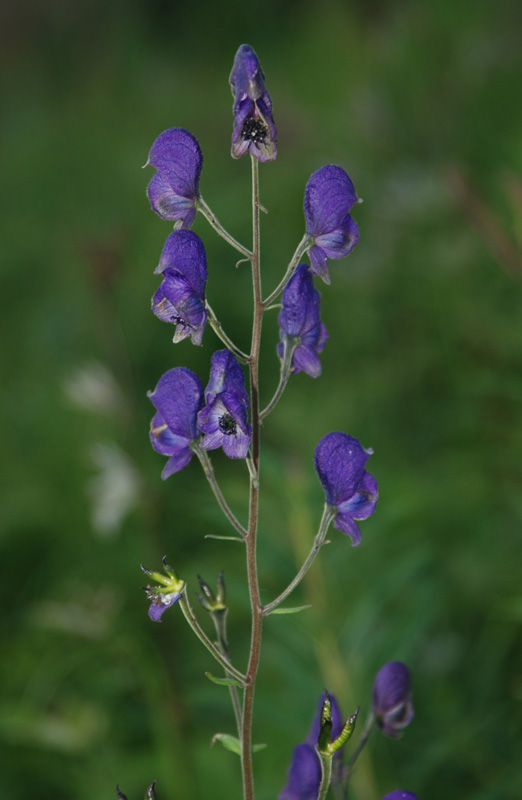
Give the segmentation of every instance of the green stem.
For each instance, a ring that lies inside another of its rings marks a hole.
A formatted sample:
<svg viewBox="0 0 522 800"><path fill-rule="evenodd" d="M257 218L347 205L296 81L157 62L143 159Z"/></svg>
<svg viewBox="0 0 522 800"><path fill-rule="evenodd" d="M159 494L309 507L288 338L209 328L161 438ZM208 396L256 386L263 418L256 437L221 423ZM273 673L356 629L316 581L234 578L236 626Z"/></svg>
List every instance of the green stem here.
<svg viewBox="0 0 522 800"><path fill-rule="evenodd" d="M316 749L321 763L321 769L322 773L320 786L317 800L323 800L326 796L331 780L332 766L332 756L322 753Z"/></svg>
<svg viewBox="0 0 522 800"><path fill-rule="evenodd" d="M271 400L264 410L259 413L261 422L275 407L283 393L291 374L291 368L292 356L295 349L299 342L298 337L292 337L284 336L284 345L283 356L281 364L280 377L278 386Z"/></svg>
<svg viewBox="0 0 522 800"><path fill-rule="evenodd" d="M209 301L205 301L205 306L208 313L208 318L211 326L216 334L230 351L242 362L247 363L249 357L234 344L224 331L215 313L208 302Z"/></svg>
<svg viewBox="0 0 522 800"><path fill-rule="evenodd" d="M282 291L298 265L301 258L311 243L312 239L309 234L305 234L298 245L290 262L284 277L275 290L262 302L265 309L275 300Z"/></svg>
<svg viewBox="0 0 522 800"><path fill-rule="evenodd" d="M217 613L215 612L211 614L215 626L218 643L218 648L228 662L230 659L228 645L226 625L226 617L228 609L222 611ZM237 727L238 735L240 738L242 725L241 714L241 706L239 698L237 686L228 686ZM233 677L228 669L225 669L226 677Z"/></svg>
<svg viewBox="0 0 522 800"><path fill-rule="evenodd" d="M186 586L186 584L181 593L179 604L186 619L193 631L202 643L209 651L220 665L234 678L244 684L246 680L245 676L235 668L211 641L200 626L195 614L189 603Z"/></svg>
<svg viewBox="0 0 522 800"><path fill-rule="evenodd" d="M192 449L199 459L207 479L219 504L225 515L235 529L241 536L244 541L247 536L247 531L244 527L237 519L229 507L223 495L215 477L214 471L209 457L207 451L202 448L197 442L193 441L191 445Z"/></svg>
<svg viewBox="0 0 522 800"><path fill-rule="evenodd" d="M241 759L244 800L254 800L254 786L252 756L252 733L253 709L255 686L259 663L262 633L262 613L257 572L256 544L258 525L260 432L258 370L263 307L261 291L259 219L259 176L257 159L251 155L252 175L253 240L252 274L254 306L252 337L250 359L252 433L251 452L252 466L250 484L248 534L246 540L247 571L252 619L250 651L243 705L241 743Z"/></svg>
<svg viewBox="0 0 522 800"><path fill-rule="evenodd" d="M221 237L242 254L247 260L251 260L252 254L249 250L242 245L233 237L228 232L222 225L202 197L200 196L196 203L197 208Z"/></svg>
<svg viewBox="0 0 522 800"><path fill-rule="evenodd" d="M263 615L269 615L280 603L284 601L299 584L306 574L324 543L329 525L335 515L335 508L326 503L323 512L318 532L314 540L313 546L307 558L299 571L293 580L287 587L275 600L263 607L262 611Z"/></svg>

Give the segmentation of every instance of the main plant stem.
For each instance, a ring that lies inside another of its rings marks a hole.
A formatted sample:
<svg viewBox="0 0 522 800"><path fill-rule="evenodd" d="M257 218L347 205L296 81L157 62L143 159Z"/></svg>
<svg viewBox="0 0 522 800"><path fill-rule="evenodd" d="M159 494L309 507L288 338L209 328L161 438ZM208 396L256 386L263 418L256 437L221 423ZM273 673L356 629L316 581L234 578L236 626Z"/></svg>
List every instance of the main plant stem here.
<svg viewBox="0 0 522 800"><path fill-rule="evenodd" d="M241 762L242 769L244 800L255 800L252 758L252 729L254 694L260 654L262 631L262 610L260 601L257 571L256 546L258 523L259 485L259 437L260 431L258 369L263 307L261 292L259 218L259 176L257 159L251 156L252 172L253 238L252 259L253 300L254 302L251 350L249 359L251 384L251 419L252 425L251 456L252 468L250 480L249 515L246 543L247 571L252 616L251 643L243 705Z"/></svg>

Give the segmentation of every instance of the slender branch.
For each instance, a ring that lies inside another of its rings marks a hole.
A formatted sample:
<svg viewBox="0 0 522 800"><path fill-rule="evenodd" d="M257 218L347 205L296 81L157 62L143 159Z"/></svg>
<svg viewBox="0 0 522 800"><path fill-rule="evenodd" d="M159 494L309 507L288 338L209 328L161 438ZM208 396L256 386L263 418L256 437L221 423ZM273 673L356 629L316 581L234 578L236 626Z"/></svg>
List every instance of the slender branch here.
<svg viewBox="0 0 522 800"><path fill-rule="evenodd" d="M326 503L325 504L318 532L314 540L313 546L307 558L296 576L283 592L274 600L262 608L263 615L269 615L280 603L284 601L299 584L303 579L324 543L329 525L335 514L335 509Z"/></svg>
<svg viewBox="0 0 522 800"><path fill-rule="evenodd" d="M200 626L195 614L189 603L186 586L186 584L181 593L179 604L186 619L193 631L202 643L224 669L228 673L234 678L244 684L247 678L233 666L230 662L211 641Z"/></svg>
<svg viewBox="0 0 522 800"><path fill-rule="evenodd" d="M254 800L254 787L252 757L252 728L254 693L260 655L262 632L262 618L257 571L256 546L258 524L260 432L258 370L263 307L261 290L259 218L259 176L257 159L251 155L252 175L253 241L252 274L254 307L250 363L252 429L249 512L248 533L246 540L247 570L252 619L251 642L243 706L241 744L241 758L244 800Z"/></svg>
<svg viewBox="0 0 522 800"><path fill-rule="evenodd" d="M291 365L293 353L299 342L298 337L290 337L285 335L283 346L283 357L281 362L280 377L278 386L271 400L264 410L259 413L261 422L275 407L283 393L291 374Z"/></svg>
<svg viewBox="0 0 522 800"><path fill-rule="evenodd" d="M199 459L207 479L219 504L225 515L235 529L241 536L245 540L247 536L247 531L239 521L231 510L226 501L217 482L211 462L207 452L196 442L192 442L191 447Z"/></svg>
<svg viewBox="0 0 522 800"><path fill-rule="evenodd" d="M223 656L230 662L230 657L228 643L226 621L228 610L226 607L218 611L211 612L211 616L216 630L218 647ZM242 730L241 707L237 686L232 685L228 687L230 695L235 718L239 738ZM233 677L227 668L225 672L226 677Z"/></svg>
<svg viewBox="0 0 522 800"><path fill-rule="evenodd" d="M252 254L247 248L242 245L224 228L210 208L200 195L196 204L198 209L217 232L225 240L233 247L241 253L247 260L251 260Z"/></svg>
<svg viewBox="0 0 522 800"><path fill-rule="evenodd" d="M282 291L298 265L301 258L311 243L312 239L309 234L305 234L298 245L290 262L284 277L277 287L263 302L264 308L267 308L278 296Z"/></svg>
<svg viewBox="0 0 522 800"><path fill-rule="evenodd" d="M205 306L208 313L208 318L211 326L216 334L230 351L242 362L247 363L249 358L249 356L239 349L225 333L216 315L207 300L205 302Z"/></svg>

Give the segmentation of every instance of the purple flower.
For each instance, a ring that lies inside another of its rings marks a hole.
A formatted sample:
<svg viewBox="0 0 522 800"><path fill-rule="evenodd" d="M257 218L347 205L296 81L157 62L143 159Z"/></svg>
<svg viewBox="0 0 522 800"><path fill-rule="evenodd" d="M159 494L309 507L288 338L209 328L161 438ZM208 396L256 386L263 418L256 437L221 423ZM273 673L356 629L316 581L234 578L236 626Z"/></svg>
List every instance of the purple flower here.
<svg viewBox="0 0 522 800"><path fill-rule="evenodd" d="M309 734L305 742L299 744L294 748L286 785L278 796L278 800L317 800L322 774L320 760L315 748L318 743L321 726L321 714L326 694L324 692L319 699L316 715L313 720ZM334 739L340 734L343 727L343 720L335 697L329 695L332 703L332 723L331 738ZM340 750L333 756L334 764L340 764L342 757L342 751Z"/></svg>
<svg viewBox="0 0 522 800"><path fill-rule="evenodd" d="M175 604L182 596L180 592L171 592L167 593L163 592L149 590L147 595L151 601L148 613L151 620L158 622L160 622L163 614L166 610L168 608Z"/></svg>
<svg viewBox="0 0 522 800"><path fill-rule="evenodd" d="M282 309L279 316L280 333L281 341L277 347L278 356L282 359L284 354L284 344L286 338L288 347L297 342L292 355L291 368L294 373L303 371L314 377L318 377L321 373L321 364L318 355L323 349L328 334L319 317L321 296L314 286L312 274L306 264L299 264L296 270L284 289L282 297Z"/></svg>
<svg viewBox="0 0 522 800"><path fill-rule="evenodd" d="M333 432L323 437L318 444L315 453L315 468L326 494L326 502L337 510L333 526L351 537L353 546L359 544L361 539L360 531L355 521L365 519L373 513L377 502L378 490L376 479L364 469L372 449L365 450L357 439L341 432Z"/></svg>
<svg viewBox="0 0 522 800"><path fill-rule="evenodd" d="M161 285L152 298L152 310L163 321L173 323L176 327L173 342L178 342L190 336L194 344L200 345L207 318L207 312L205 308L205 291L207 276L207 265L204 245L200 238L192 231L178 230L168 236L156 272L162 274L163 278Z"/></svg>
<svg viewBox="0 0 522 800"><path fill-rule="evenodd" d="M320 276L326 283L330 283L327 258L338 259L350 253L359 239L358 227L348 212L357 201L357 195L352 181L342 168L334 165L327 165L314 172L307 183L305 191L304 209L307 234L312 237L313 243L309 250L312 271Z"/></svg>
<svg viewBox="0 0 522 800"><path fill-rule="evenodd" d="M247 421L248 395L245 389L243 371L231 351L223 350L214 353L212 357L210 379L205 391L206 406L198 413L198 427L205 434L201 442L202 447L209 450L221 447L230 458L245 458L249 449L251 434L251 428Z"/></svg>
<svg viewBox="0 0 522 800"><path fill-rule="evenodd" d="M411 696L410 675L406 665L398 661L393 661L384 665L378 672L375 678L373 688L373 700L372 709L381 730L388 737L397 738L401 735L400 731L409 724L414 715Z"/></svg>
<svg viewBox="0 0 522 800"><path fill-rule="evenodd" d="M389 793L382 798L382 800L419 800L413 793L405 791L400 790L396 790L390 793Z"/></svg>
<svg viewBox="0 0 522 800"><path fill-rule="evenodd" d="M152 165L158 170L151 180L148 187L148 196L153 210L164 219L175 220L175 228L190 228L196 215L196 202L199 197L199 182L203 160L203 156L198 141L190 132L182 128L170 128L165 131L155 140L150 151L146 165Z"/></svg>
<svg viewBox="0 0 522 800"><path fill-rule="evenodd" d="M155 450L170 457L161 473L163 479L180 470L190 462L193 454L190 444L198 436L197 423L197 415L203 404L203 387L197 375L187 368L179 367L170 370L161 377L154 391L147 393L158 412L152 419L150 437Z"/></svg>
<svg viewBox="0 0 522 800"><path fill-rule="evenodd" d="M277 156L276 131L272 115L272 103L264 83L264 75L255 51L248 45L244 44L237 50L230 78L230 82L234 99L233 111L235 119L232 140L232 158L239 158L249 151L262 162L274 160Z"/></svg>

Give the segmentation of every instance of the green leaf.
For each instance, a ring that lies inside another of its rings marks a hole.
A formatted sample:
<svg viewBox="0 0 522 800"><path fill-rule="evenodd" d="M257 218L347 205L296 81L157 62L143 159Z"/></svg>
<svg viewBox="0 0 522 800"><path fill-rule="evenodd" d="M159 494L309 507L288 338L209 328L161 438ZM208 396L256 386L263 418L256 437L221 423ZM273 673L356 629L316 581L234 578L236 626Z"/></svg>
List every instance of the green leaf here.
<svg viewBox="0 0 522 800"><path fill-rule="evenodd" d="M213 675L209 672L205 672L205 675L214 683L219 685L228 686L237 686L242 688L243 684L238 680L234 678L219 678Z"/></svg>
<svg viewBox="0 0 522 800"><path fill-rule="evenodd" d="M203 538L208 538L220 540L226 540L244 542L244 538L231 536L221 535L206 534Z"/></svg>
<svg viewBox="0 0 522 800"><path fill-rule="evenodd" d="M212 745L218 740L228 750L240 756L241 754L241 744L238 738L229 734L217 733L212 737ZM266 748L267 744L257 744L253 745L252 750L253 753L258 752Z"/></svg>
<svg viewBox="0 0 522 800"><path fill-rule="evenodd" d="M241 757L241 744L238 738L231 735L226 734L222 733L216 733L212 739L212 744L218 741L228 750L235 753Z"/></svg>
<svg viewBox="0 0 522 800"><path fill-rule="evenodd" d="M283 614L290 614L297 613L301 611L312 607L309 603L308 605L305 605L297 607L278 607L271 611L267 616L278 614L282 615Z"/></svg>

